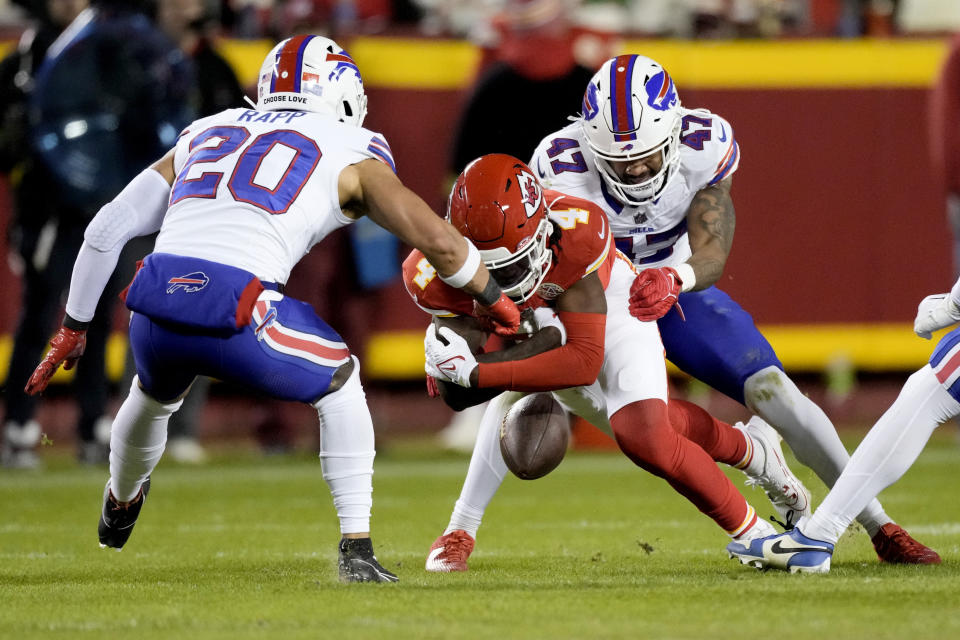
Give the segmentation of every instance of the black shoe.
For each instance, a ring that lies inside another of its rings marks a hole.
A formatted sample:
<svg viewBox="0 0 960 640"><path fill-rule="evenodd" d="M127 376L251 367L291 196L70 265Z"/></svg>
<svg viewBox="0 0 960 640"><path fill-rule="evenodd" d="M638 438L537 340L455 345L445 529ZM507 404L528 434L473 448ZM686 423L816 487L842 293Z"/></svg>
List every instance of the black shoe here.
<svg viewBox="0 0 960 640"><path fill-rule="evenodd" d="M367 582L398 582L398 577L381 566L374 555L371 538L342 538L339 544L339 580L344 583Z"/></svg>
<svg viewBox="0 0 960 640"><path fill-rule="evenodd" d="M98 526L99 539L101 548L110 547L120 551L130 536L144 502L149 492L150 484L149 476L143 483L137 496L128 505L121 505L114 497L110 489L110 484L108 480L104 493L103 506Z"/></svg>

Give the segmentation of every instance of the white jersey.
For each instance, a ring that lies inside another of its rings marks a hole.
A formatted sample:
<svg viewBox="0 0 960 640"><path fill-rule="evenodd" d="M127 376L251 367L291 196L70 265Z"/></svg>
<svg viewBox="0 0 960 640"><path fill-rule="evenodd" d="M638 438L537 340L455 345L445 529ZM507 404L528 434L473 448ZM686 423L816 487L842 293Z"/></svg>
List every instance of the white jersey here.
<svg viewBox="0 0 960 640"><path fill-rule="evenodd" d="M704 109L681 109L682 121L679 170L657 199L644 205L634 206L620 202L609 192L594 163L594 156L585 140L580 123L574 122L543 139L535 151L529 164L537 173L544 187L595 202L606 211L619 250L632 259L634 263L645 267L681 264L691 256L686 219L688 209L697 192L730 176L739 166L739 150L732 128L726 120Z"/></svg>
<svg viewBox="0 0 960 640"><path fill-rule="evenodd" d="M334 230L354 221L343 214L339 204L338 179L344 167L374 157L395 169L388 144L382 136L362 128L338 122L326 115L293 111L263 111L235 108L194 122L179 136L173 161L177 176L170 193L170 204L155 245L155 251L205 259L245 269L265 281L285 283L294 265L317 243Z"/></svg>

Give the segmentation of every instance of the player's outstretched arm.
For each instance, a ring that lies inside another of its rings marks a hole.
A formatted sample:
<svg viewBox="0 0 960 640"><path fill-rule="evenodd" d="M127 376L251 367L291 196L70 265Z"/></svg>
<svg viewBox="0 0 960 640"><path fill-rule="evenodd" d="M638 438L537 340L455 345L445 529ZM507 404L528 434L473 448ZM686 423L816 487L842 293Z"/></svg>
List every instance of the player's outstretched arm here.
<svg viewBox="0 0 960 640"><path fill-rule="evenodd" d="M732 178L728 177L715 185L701 189L695 196L688 210L687 217L688 234L692 255L687 262L693 273L692 281L685 269L681 274L684 284L683 291L704 289L716 283L721 276L732 245L735 229L735 211L730 193Z"/></svg>
<svg viewBox="0 0 960 640"><path fill-rule="evenodd" d="M85 230L84 240L74 265L63 324L51 342L51 348L29 379L25 387L27 394L34 395L43 391L60 365L70 369L84 352L86 327L92 319L99 299L116 265L123 246L132 238L159 230L167 209L170 187L174 179L173 149L162 158L137 176L109 203L103 206Z"/></svg>
<svg viewBox="0 0 960 640"><path fill-rule="evenodd" d="M437 216L423 200L401 182L388 166L377 160L369 159L347 167L341 173L338 185L341 205L344 210L355 217L365 215L409 245L420 250L445 282L470 294L484 307L497 322L511 331L515 331L519 324L519 310L502 292L481 261L477 250L451 225Z"/></svg>

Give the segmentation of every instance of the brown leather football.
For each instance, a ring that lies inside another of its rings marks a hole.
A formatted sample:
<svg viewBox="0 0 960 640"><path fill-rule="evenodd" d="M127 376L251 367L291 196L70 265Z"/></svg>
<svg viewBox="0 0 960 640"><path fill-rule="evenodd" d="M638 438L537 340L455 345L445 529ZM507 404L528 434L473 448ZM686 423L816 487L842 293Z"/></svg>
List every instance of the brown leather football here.
<svg viewBox="0 0 960 640"><path fill-rule="evenodd" d="M562 460L568 447L570 432L570 420L558 402L548 393L537 393L526 396L513 405L504 418L500 430L500 449L507 466L520 479L534 479L542 477L557 467Z"/></svg>

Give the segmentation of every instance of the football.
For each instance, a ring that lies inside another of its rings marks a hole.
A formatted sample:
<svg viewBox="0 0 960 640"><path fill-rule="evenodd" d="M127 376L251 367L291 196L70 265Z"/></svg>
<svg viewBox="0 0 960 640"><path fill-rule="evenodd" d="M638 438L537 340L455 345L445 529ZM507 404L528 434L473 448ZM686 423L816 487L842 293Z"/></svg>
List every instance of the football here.
<svg viewBox="0 0 960 640"><path fill-rule="evenodd" d="M500 432L500 450L507 466L517 477L528 480L543 477L559 465L567 450L570 434L570 420L560 405L549 393L538 393L526 396L513 405L502 421Z"/></svg>

